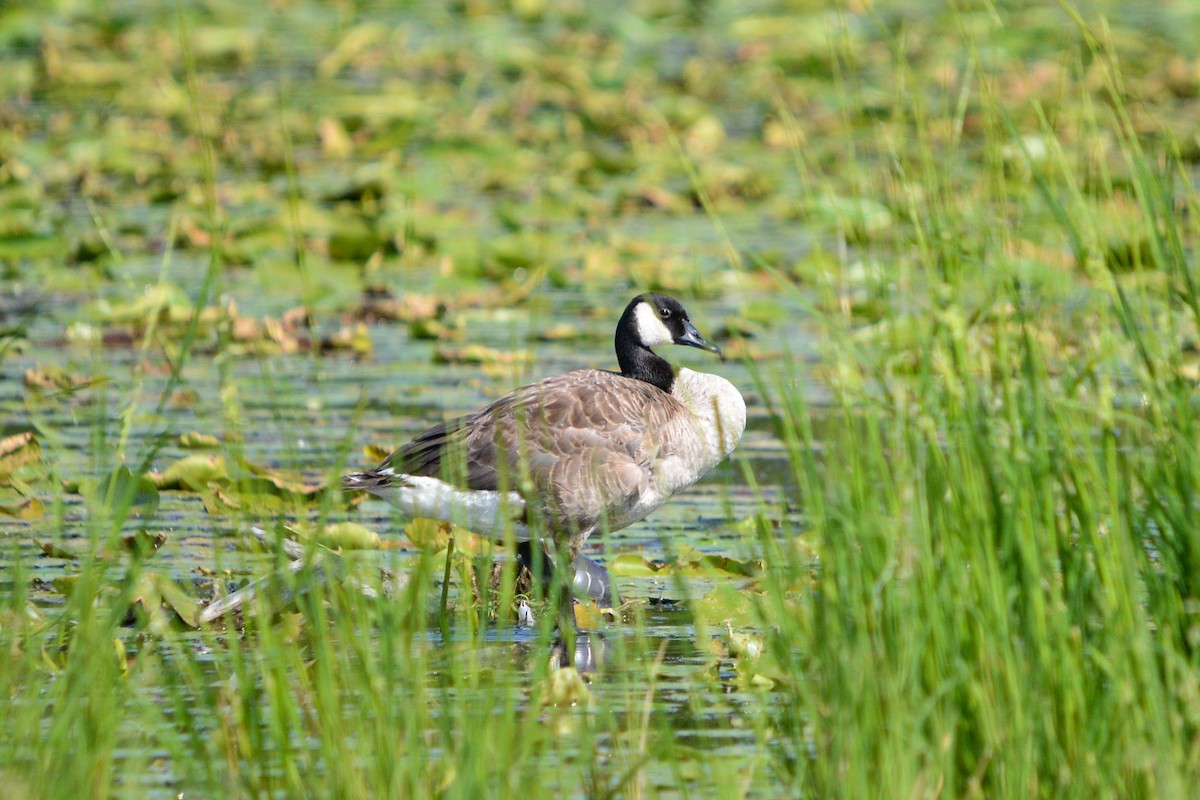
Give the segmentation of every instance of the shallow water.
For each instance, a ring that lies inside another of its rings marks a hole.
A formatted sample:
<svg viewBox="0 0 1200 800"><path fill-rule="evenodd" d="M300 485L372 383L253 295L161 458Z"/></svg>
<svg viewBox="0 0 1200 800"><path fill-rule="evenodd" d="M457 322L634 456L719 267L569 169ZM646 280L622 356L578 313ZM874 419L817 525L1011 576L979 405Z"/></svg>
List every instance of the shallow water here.
<svg viewBox="0 0 1200 800"><path fill-rule="evenodd" d="M755 386L792 384L814 406L827 398L805 372L818 353L801 304L731 275L730 250L747 247L790 265L812 249L811 235L792 222L790 206L759 209L750 201L721 213L720 227L697 209L625 211L611 200L647 182L686 198L689 182L674 158L665 170L604 133L543 148L494 125L464 136L439 128L438 114L461 120L519 84L504 73L541 43L535 30L504 15L467 20L434 2L372 18L432 52L426 62L367 66L313 85L313 69L342 39L350 22L323 4L287 16L246 7L218 24L196 22L201 107L225 133L254 143L220 153L214 179L218 205L246 264L221 269L208 304L235 305L244 317L278 316L304 302L315 308L315 336L334 332L347 322L338 277L361 264L313 250L307 271L276 268L292 258L288 235L323 237L347 219L393 225L411 202L414 231L438 238L439 247L418 264L387 265L380 280L393 292L452 293L442 261L474 267L471 255L510 232L506 212L545 252L552 273L517 307L458 310L464 343L531 352L531 361L504 371L434 361L439 342L410 337L406 324L368 324L373 354L362 361L345 354L233 356L209 334L202 335L167 403L157 410L171 374L164 353L179 341L95 340L123 326L103 324L97 302L128 303L164 278L194 300L204 287L208 255L200 244L167 243L173 223L203 218L195 131L179 120L196 108L165 108L182 70L146 43L179 30L174 15L156 22L154 5L97 33L82 23L55 45L80 70L145 57L146 83L133 74L111 84L24 86L3 109L29 124L17 153L44 181L30 179L33 224L1 232L0 326L22 329L22 346L0 358L0 421L38 426L47 476L36 488L48 511L39 521L2 520L0 584L9 589L18 561L37 605L52 615L64 602L52 582L77 573L96 532L89 503L60 484L94 481L120 464L160 471L185 454L176 437L192 431L212 434L258 466L316 479L369 463L363 445L392 447L446 416L471 411L520 384L569 369L614 366L611 327L642 276L656 276L661 255L686 275L668 274L702 333L722 346L745 305L765 300L779 315L750 344L772 358L724 361L685 347L663 352L677 364L720 373L742 388L748 404L748 427L736 455L650 517L592 546L593 558L631 554L653 561L669 560L680 546L739 560L759 557L757 544L736 525L759 511L797 523L800 506L787 458ZM594 689L614 713L637 715L652 684L652 711L682 747L753 763L762 738L730 709L755 705L725 664L712 696L697 697L694 674L713 663L684 601L745 578L618 577L620 596L644 603L642 628L609 624L593 635L593 649L622 648L622 657L591 667ZM165 491L151 520L129 517L122 527L165 532L167 539L152 563L195 597L210 598L215 580L230 591L275 569L275 556L243 550L239 534L253 524L317 514L315 507L213 516L194 492ZM419 135L407 136L404 119L367 127L379 138L351 157L330 159L301 124L293 143L300 210L329 216L296 232L286 202L293 190L273 152L285 113L320 115L351 95L361 108L342 115L353 134L357 114L406 91L404 80L428 80L435 93L418 113ZM487 666L489 692L528 691L530 663L546 659L534 630L500 622L473 640L457 618L446 643L434 623L423 642L435 671L465 657ZM648 24L625 12L599 27L625 43L647 79L679 82L687 60L729 47L696 42L688 24ZM758 135L764 109L732 87L712 104L734 149L721 157L776 173L782 191L799 181L790 165L762 164ZM398 546L356 559L408 574L422 556L402 537L402 521L383 503L370 502L327 519L360 521ZM391 164L385 209L344 208L328 195L377 163ZM129 795L172 797L180 780L169 752L120 753L118 761L151 759L151 766L124 786ZM486 86L473 97L456 76L442 77L439 55L480 49ZM623 164L564 189L556 172L580 146ZM637 263L611 266L591 286L564 284L592 241L611 261L634 251ZM28 370L52 368L90 378L88 388L38 396L22 382ZM35 68L43 48L19 36L0 40L0 67ZM76 261L67 252L105 225L119 253ZM215 664L209 632L172 641L191 648L187 663ZM681 765L646 764L649 786L679 787ZM252 49L204 52L205 43L248 35ZM539 334L565 321L580 330L578 338L544 342ZM60 253L51 264L20 251L24 238ZM262 230L281 238L256 248L243 242ZM78 559L43 554L42 543L74 552ZM150 644L131 632L125 647L134 654ZM96 183L90 195L72 187L84 174ZM596 73L598 91L625 76ZM484 172L499 173L499 187L481 186ZM118 559L107 575L116 583L125 569ZM134 705L161 701L147 688ZM647 666L661 656L662 666L652 683ZM472 273L470 287L487 285Z"/></svg>
<svg viewBox="0 0 1200 800"><path fill-rule="evenodd" d="M434 342L410 339L402 325L371 325L375 352L368 361L343 356L279 355L228 361L198 352L188 363L181 386L191 397L155 416L151 413L168 378L159 364L128 347L93 350L64 345L54 297L28 325L29 348L3 362L7 379L0 383L0 412L6 420L33 420L45 432L44 459L62 477L77 481L105 473L112 464L96 462L94 452L112 452L125 408L134 407L124 453L132 465L163 432L171 434L149 467L160 470L185 453L173 443L177 434L195 430L225 438L231 434L222 411L221 384L236 385L245 456L256 464L320 477L344 458L352 465L368 463L358 451L367 441L391 447L445 415L470 411L518 383L570 368L612 365L610 321L577 316L588 301L576 292L554 291L538 315L500 311L468 314L466 340L504 349L527 347L536 357L521 373L488 377L478 366L433 363ZM746 391L749 410L748 428L735 456L649 518L608 537L609 554L637 554L651 561L668 559L679 545L741 560L755 557L756 546L733 525L764 507L794 517L797 512L789 468L745 363L713 359L680 347L667 353L678 363L723 374ZM636 642L622 625L609 625L592 636L596 653L624 638L622 665L641 665L632 673L613 675L613 661L581 656L576 663L593 675L593 686L615 710L639 708L647 687L644 665L661 655L663 664L654 692L653 713L666 716L681 746L715 754L748 756L757 739L753 729L730 729L726 705L751 702L731 680L726 695L696 709L693 674L712 660L700 648L676 578L621 578L615 582L622 598L652 602L644 610L645 627ZM197 493L166 491L148 527L169 537L153 563L196 596L210 596L213 579L200 568L229 569L223 581L229 590L271 572L274 558L240 551L235 533L257 519L208 515ZM36 522L8 521L4 560L22 559L37 587L78 570L78 561L42 555L40 541L84 553L89 540L88 506L78 495L65 493L60 516L47 496L48 516ZM489 666L489 692L526 681L531 660L549 657L538 649L535 631L504 623L485 629L473 658ZM69 396L32 402L20 382L26 370L51 364L107 381ZM333 512L331 520L354 519L400 543L402 523L384 503L369 502L354 510ZM138 778L139 791L168 796L176 778L166 758ZM740 297L690 303L698 326L735 314ZM586 328L586 336L567 342L537 341L535 332L556 322L561 315ZM411 570L418 551L405 546L369 555L400 573ZM448 648L434 626L428 645L454 659L467 634L457 621ZM759 342L769 350L804 341L802 317L796 310L793 324L779 328L789 342ZM731 577L687 580L686 593L698 598L720 581L745 582ZM240 293L234 280L224 293L245 308L255 307L256 295ZM650 766L646 778L667 787L678 779L668 770ZM37 591L33 598L49 612L62 601L54 591ZM777 361L756 365L761 370L789 370L797 367ZM135 380L132 369L143 357L151 365ZM134 516L124 524L130 532L148 524ZM751 491L742 477L748 468L759 486ZM592 556L604 561L603 545L593 542ZM95 438L101 429L108 440L101 445Z"/></svg>

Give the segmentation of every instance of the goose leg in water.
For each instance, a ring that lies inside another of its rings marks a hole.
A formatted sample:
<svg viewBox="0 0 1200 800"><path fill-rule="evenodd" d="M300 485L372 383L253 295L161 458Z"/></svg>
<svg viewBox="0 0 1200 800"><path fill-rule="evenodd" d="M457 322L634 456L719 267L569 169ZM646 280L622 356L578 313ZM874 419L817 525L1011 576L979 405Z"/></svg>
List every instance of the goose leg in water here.
<svg viewBox="0 0 1200 800"><path fill-rule="evenodd" d="M574 609L574 599L572 589L574 574L574 559L578 554L564 544L557 547L557 560L554 579L558 584L557 628L566 653L573 653L578 629Z"/></svg>
<svg viewBox="0 0 1200 800"><path fill-rule="evenodd" d="M611 608L618 600L614 593L610 575L604 567L583 554L579 554L574 558L572 588L574 596L581 599L589 598L602 608ZM532 541L522 541L517 543L517 562L535 575L535 561ZM553 580L554 570L550 558L543 553L540 580L543 585L549 585L549 581Z"/></svg>

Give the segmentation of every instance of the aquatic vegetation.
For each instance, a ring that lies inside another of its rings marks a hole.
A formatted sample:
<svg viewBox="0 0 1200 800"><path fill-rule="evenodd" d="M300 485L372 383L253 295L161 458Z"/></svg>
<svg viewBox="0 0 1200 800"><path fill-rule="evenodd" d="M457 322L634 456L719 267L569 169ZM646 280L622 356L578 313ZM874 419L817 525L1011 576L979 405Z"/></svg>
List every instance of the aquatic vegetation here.
<svg viewBox="0 0 1200 800"><path fill-rule="evenodd" d="M1200 153L1200 19L1186 4L836 2L437 3L104 4L13 2L0 9L0 646L0 777L7 797L279 796L1186 797L1200 765L1196 397L1200 340L1195 175ZM504 551L461 530L386 516L331 489L345 468L371 464L418 430L541 376L594 362L632 289L664 289L701 309L730 360L718 368L748 395L750 423L736 458L652 520L602 538L597 548L630 603L610 615L584 607L575 653L552 652L552 621Z"/></svg>

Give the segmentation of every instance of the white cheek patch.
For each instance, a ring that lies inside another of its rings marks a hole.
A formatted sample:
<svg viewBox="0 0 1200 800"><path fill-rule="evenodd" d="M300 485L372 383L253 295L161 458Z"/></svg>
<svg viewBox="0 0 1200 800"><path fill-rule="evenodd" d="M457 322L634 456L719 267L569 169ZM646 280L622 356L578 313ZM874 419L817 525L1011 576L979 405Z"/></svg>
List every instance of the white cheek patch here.
<svg viewBox="0 0 1200 800"><path fill-rule="evenodd" d="M644 345L649 346L667 345L673 343L673 335L648 303L643 302L636 307L635 315L639 337Z"/></svg>

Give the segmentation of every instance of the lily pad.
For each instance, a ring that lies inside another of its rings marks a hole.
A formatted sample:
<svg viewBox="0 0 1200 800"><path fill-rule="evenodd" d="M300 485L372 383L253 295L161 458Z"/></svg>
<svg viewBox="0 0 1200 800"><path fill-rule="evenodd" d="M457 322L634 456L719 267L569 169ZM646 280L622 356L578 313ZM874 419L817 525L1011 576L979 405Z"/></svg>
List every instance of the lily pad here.
<svg viewBox="0 0 1200 800"><path fill-rule="evenodd" d="M60 546L53 542L44 540L36 542L45 557L72 560L77 558L76 554Z"/></svg>
<svg viewBox="0 0 1200 800"><path fill-rule="evenodd" d="M746 577L757 575L761 573L763 566L761 561L740 561L726 556L703 553L690 546L684 545L677 550L674 560L676 570L688 574L696 574L703 575L717 572Z"/></svg>
<svg viewBox="0 0 1200 800"><path fill-rule="evenodd" d="M658 575L666 565L661 562L652 562L638 555L631 553L620 553L610 563L608 568L611 575L617 577L645 577Z"/></svg>
<svg viewBox="0 0 1200 800"><path fill-rule="evenodd" d="M192 454L173 463L162 473L148 473L145 477L161 491L171 490L198 491L215 482L226 483L230 480L223 457L216 455Z"/></svg>
<svg viewBox="0 0 1200 800"><path fill-rule="evenodd" d="M214 449L220 447L220 441L214 436L197 432L190 432L180 436L178 442L179 446L186 449Z"/></svg>
<svg viewBox="0 0 1200 800"><path fill-rule="evenodd" d="M449 523L426 519L418 518L412 520L406 524L404 530L406 535L415 546L423 550L434 552L447 549L451 534L451 527Z"/></svg>
<svg viewBox="0 0 1200 800"><path fill-rule="evenodd" d="M192 304L185 293L178 287L169 283L160 283L149 287L138 297L131 301L114 304L101 300L97 307L99 317L103 322L116 323L145 322L154 316L180 316L191 313Z"/></svg>
<svg viewBox="0 0 1200 800"><path fill-rule="evenodd" d="M56 365L39 366L27 370L23 378L25 386L30 389L40 391L56 391L70 393L103 382L103 379L97 379L84 375L73 374Z"/></svg>
<svg viewBox="0 0 1200 800"><path fill-rule="evenodd" d="M433 363L474 364L485 366L498 366L521 365L532 363L534 359L533 354L527 350L501 350L477 344L469 344L459 348L442 347L435 351Z"/></svg>
<svg viewBox="0 0 1200 800"><path fill-rule="evenodd" d="M695 613L707 624L724 626L728 625L751 626L757 622L755 604L750 593L740 589L727 582L722 582L705 594L694 606Z"/></svg>
<svg viewBox="0 0 1200 800"><path fill-rule="evenodd" d="M341 522L325 526L317 535L319 541L326 546L338 550L371 550L380 548L380 539L379 534L358 523L352 522Z"/></svg>
<svg viewBox="0 0 1200 800"><path fill-rule="evenodd" d="M39 499L32 497L27 497L15 503L0 503L0 515L29 521L42 518L45 513L44 505Z"/></svg>
<svg viewBox="0 0 1200 800"><path fill-rule="evenodd" d="M159 504L158 489L150 479L143 475L134 476L127 466L119 466L93 486L89 492L94 501L111 509L145 519L152 517L156 511Z"/></svg>
<svg viewBox="0 0 1200 800"><path fill-rule="evenodd" d="M563 667L553 670L547 675L542 698L544 704L561 708L578 706L582 703L587 704L592 698L592 693L586 682L575 667Z"/></svg>
<svg viewBox="0 0 1200 800"><path fill-rule="evenodd" d="M199 626L199 617L201 606L198 600L192 597L174 581L165 575L155 573L155 580L163 605L173 611L180 621L189 627L195 628Z"/></svg>

